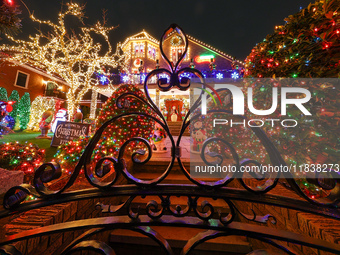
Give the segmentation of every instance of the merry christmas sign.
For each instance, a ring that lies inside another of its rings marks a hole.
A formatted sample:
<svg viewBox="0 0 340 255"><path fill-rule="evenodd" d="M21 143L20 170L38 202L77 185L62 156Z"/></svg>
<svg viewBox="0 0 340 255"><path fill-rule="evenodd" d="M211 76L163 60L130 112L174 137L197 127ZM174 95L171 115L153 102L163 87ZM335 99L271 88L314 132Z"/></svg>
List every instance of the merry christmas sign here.
<svg viewBox="0 0 340 255"><path fill-rule="evenodd" d="M58 121L58 123L52 140L51 147L57 147L70 141L77 139L79 139L79 137L88 135L90 127L90 124L81 123L69 122Z"/></svg>

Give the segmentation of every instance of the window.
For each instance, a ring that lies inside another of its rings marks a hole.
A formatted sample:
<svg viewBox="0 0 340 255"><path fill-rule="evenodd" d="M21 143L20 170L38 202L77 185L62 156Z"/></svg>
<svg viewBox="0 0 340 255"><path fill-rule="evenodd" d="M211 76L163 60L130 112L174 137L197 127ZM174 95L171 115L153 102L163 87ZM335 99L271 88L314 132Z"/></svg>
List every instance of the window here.
<svg viewBox="0 0 340 255"><path fill-rule="evenodd" d="M15 82L15 86L17 86L23 88L27 88L29 78L29 74L21 72L22 71L17 71L16 81Z"/></svg>
<svg viewBox="0 0 340 255"><path fill-rule="evenodd" d="M151 60L156 60L156 49L154 47L150 46L148 46L148 58L153 59Z"/></svg>
<svg viewBox="0 0 340 255"><path fill-rule="evenodd" d="M183 46L174 46L176 47L171 47L171 54L172 62L175 63L179 60L182 55L183 55L185 47ZM184 58L184 61L186 61L190 60L189 57L189 47L186 55Z"/></svg>
<svg viewBox="0 0 340 255"><path fill-rule="evenodd" d="M133 47L135 48L135 57L144 57L144 44L137 44Z"/></svg>

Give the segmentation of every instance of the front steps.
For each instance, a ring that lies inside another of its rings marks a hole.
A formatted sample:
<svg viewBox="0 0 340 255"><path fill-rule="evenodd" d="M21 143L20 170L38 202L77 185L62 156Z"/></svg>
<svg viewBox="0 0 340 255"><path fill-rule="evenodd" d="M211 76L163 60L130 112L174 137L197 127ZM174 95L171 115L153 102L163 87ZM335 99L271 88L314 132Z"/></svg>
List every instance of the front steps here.
<svg viewBox="0 0 340 255"><path fill-rule="evenodd" d="M171 122L173 121L168 121L167 123L169 127L170 131L173 137L174 136L179 136L180 131L182 123L181 121ZM189 127L188 127L185 131L183 135L184 136L190 136Z"/></svg>
<svg viewBox="0 0 340 255"><path fill-rule="evenodd" d="M110 232L110 244L118 254L130 255L139 254L159 255L165 253L155 241L139 233L128 230L120 229ZM246 237L234 236L228 237L222 237L211 240L197 246L195 250L189 253L195 255L243 255L252 252L252 248ZM175 254L179 254L187 242L199 233L206 230L192 228L180 227L153 226L152 228L168 241ZM135 177L144 180L152 180L157 178L165 171L171 160L170 151L164 153L154 154L149 162L143 166L137 165L132 169L131 174ZM179 167L177 160L175 160L172 170L161 184L194 184L188 180ZM224 218L228 214L229 208L225 201L219 199L215 200L203 197L198 200L199 210L201 212L201 203L205 200L214 205L214 218L219 218L219 212ZM146 215L146 206L149 201L153 200L157 202L160 207L161 199L156 196L148 196L143 198L139 196L134 198L130 208L134 211L139 211L140 215ZM189 137L186 137L183 142L182 155L181 160L188 171L190 171L190 158ZM171 208L175 209L177 205L184 209L187 207L187 197L178 197L170 196ZM188 215L192 217L196 216L194 212L190 211ZM200 179L206 181L217 181L214 179ZM169 210L164 213L169 215ZM119 215L118 211L115 215Z"/></svg>

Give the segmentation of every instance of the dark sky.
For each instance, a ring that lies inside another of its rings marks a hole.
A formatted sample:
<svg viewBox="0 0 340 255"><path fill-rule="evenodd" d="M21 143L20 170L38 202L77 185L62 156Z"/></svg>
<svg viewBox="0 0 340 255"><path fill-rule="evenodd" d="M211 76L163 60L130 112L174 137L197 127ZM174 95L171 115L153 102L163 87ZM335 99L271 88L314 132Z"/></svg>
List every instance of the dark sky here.
<svg viewBox="0 0 340 255"><path fill-rule="evenodd" d="M102 9L107 9L109 25L119 26L116 30L111 32L111 38L113 43L124 40L128 36L135 34L144 29L158 40L165 29L172 23L177 23L188 34L243 61L257 42L261 42L268 33L272 33L275 25L284 24L284 18L299 11L300 7L307 7L309 0L194 0L76 0L72 1L86 4L87 23L92 24L102 17ZM55 21L60 10L62 0L24 0L29 8L39 18ZM24 20L21 37L34 32L32 23L28 21L28 12L22 7Z"/></svg>

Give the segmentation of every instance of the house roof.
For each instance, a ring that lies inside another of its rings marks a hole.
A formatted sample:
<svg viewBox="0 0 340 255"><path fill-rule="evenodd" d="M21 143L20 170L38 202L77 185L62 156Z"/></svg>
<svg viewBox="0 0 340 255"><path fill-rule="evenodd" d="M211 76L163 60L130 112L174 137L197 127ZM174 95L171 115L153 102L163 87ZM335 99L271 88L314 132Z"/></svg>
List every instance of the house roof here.
<svg viewBox="0 0 340 255"><path fill-rule="evenodd" d="M245 63L241 61L236 59L230 55L219 50L218 49L211 46L189 35L187 35L189 42L191 42L199 45L210 50L215 52L216 54L220 55L220 56L232 61L238 62L240 64L245 65Z"/></svg>
<svg viewBox="0 0 340 255"><path fill-rule="evenodd" d="M124 47L129 41L136 40L149 40L154 43L158 45L159 45L159 41L157 40L149 34L144 30L143 31L136 34L127 38L122 44L122 48L124 48Z"/></svg>
<svg viewBox="0 0 340 255"><path fill-rule="evenodd" d="M189 42L194 43L201 46L214 52L220 56L227 59L231 61L234 61L242 65L245 65L245 63L241 61L236 59L230 55L219 50L189 35L187 35ZM134 35L129 37L122 43L121 47L124 48L129 41L138 40L149 40L154 43L158 45L159 45L160 42L157 40L144 30Z"/></svg>
<svg viewBox="0 0 340 255"><path fill-rule="evenodd" d="M2 61L6 61L16 66L20 66L31 71L43 76L44 76L49 79L56 81L63 84L67 86L69 86L68 83L66 83L64 79L63 79L59 76L55 74L47 73L46 70L44 70L38 67L28 64L24 64L18 63L18 62L11 59L11 52L0 52L0 58Z"/></svg>

